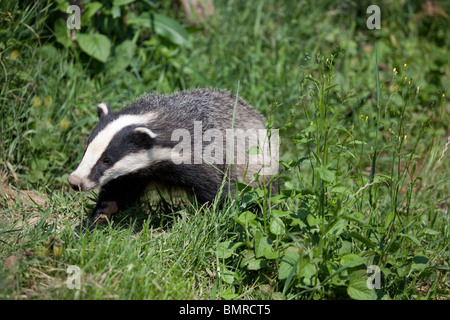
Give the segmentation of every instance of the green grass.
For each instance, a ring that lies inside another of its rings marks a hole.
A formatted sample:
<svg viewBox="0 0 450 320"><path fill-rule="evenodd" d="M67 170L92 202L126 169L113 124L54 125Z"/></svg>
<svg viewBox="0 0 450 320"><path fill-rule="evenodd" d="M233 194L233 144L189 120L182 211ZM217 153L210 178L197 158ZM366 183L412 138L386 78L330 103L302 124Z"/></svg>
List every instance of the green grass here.
<svg viewBox="0 0 450 320"><path fill-rule="evenodd" d="M449 268L449 126L448 79L449 21L440 12L450 12L443 2L436 2L437 10L430 16L417 2L382 4L382 29L366 29L367 5L345 2L290 3L229 1L216 3L216 15L201 24L202 28L190 27L192 48L180 47L141 29L131 61L120 73L111 66L121 60L114 54L106 64L93 60L74 45L63 45L53 37L58 10L52 2L37 4L1 3L0 82L0 262L0 298L5 299L448 299L450 291ZM96 122L94 104L107 100L115 109L145 91L169 92L207 85L236 92L268 117L267 126L280 129L281 169L278 194L239 185L240 193L221 208L216 204L200 207L194 203L163 200L153 193L137 207L119 214L112 224L87 231L82 228L84 219L94 205L95 193L76 193L67 186L67 176L80 160L86 139ZM67 267L73 265L82 268L81 289L67 289ZM375 290L367 288L368 266L377 266L381 271L381 287ZM132 31L116 32L117 24L107 32L115 49L121 36L134 40ZM156 12L172 16L168 3L161 1Z"/></svg>

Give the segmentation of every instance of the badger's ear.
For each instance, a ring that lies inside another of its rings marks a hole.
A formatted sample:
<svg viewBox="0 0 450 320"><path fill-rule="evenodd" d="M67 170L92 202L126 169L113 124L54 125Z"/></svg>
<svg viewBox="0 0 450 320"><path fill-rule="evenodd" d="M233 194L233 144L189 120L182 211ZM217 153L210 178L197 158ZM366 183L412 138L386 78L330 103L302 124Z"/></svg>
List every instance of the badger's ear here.
<svg viewBox="0 0 450 320"><path fill-rule="evenodd" d="M135 140L136 142L141 148L150 149L154 143L154 139L158 136L155 133L146 127L138 127L134 129L135 136Z"/></svg>
<svg viewBox="0 0 450 320"><path fill-rule="evenodd" d="M99 118L100 119L105 116L109 114L111 111L110 107L107 103L103 102L99 104L98 103L97 110L97 114Z"/></svg>

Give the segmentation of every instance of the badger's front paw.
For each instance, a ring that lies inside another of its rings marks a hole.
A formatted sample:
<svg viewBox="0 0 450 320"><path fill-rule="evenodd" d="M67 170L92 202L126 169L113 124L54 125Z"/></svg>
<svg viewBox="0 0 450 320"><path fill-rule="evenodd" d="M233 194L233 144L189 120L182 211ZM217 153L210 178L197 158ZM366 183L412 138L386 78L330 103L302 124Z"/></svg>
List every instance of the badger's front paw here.
<svg viewBox="0 0 450 320"><path fill-rule="evenodd" d="M89 219L92 224L102 224L106 222L111 219L112 215L116 213L118 210L118 206L116 202L114 201L104 201L98 205L93 214Z"/></svg>

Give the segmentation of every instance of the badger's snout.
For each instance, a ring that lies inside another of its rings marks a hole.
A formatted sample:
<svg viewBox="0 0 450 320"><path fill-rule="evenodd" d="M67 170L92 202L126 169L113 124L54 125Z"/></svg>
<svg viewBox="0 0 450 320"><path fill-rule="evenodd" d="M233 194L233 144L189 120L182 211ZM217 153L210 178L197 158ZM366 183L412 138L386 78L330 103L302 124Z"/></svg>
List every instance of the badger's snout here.
<svg viewBox="0 0 450 320"><path fill-rule="evenodd" d="M82 186L82 180L77 176L72 173L68 178L68 181L70 185L73 189L78 191L83 189Z"/></svg>
<svg viewBox="0 0 450 320"><path fill-rule="evenodd" d="M93 189L93 187L88 184L89 183L84 182L82 178L75 174L75 172L71 174L70 174L68 178L68 181L70 185L74 190L79 191L87 191Z"/></svg>

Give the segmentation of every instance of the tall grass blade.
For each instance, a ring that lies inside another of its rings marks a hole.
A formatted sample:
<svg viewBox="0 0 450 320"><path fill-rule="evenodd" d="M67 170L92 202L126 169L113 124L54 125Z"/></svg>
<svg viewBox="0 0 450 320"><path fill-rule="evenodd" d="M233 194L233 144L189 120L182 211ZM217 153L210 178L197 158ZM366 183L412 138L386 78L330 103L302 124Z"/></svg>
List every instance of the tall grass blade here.
<svg viewBox="0 0 450 320"><path fill-rule="evenodd" d="M378 140L379 127L380 117L380 82L378 66L377 49L375 46L375 61L376 73L377 95L377 121L376 134L374 151L373 156L369 184L370 182L369 193L369 202L371 206L373 206L372 191L372 184L374 179L377 154Z"/></svg>

